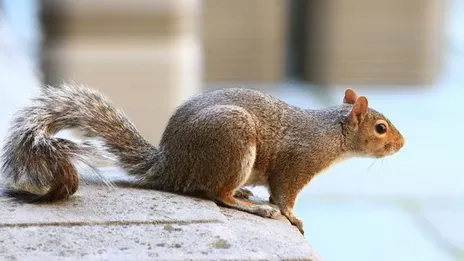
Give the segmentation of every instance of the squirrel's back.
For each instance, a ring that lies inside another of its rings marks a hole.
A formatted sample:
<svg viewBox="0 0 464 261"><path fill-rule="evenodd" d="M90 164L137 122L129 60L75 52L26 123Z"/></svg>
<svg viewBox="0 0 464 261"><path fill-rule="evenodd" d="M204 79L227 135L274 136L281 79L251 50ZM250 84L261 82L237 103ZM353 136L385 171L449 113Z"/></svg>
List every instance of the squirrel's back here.
<svg viewBox="0 0 464 261"><path fill-rule="evenodd" d="M170 119L162 138L161 144L170 138L170 133L175 132L177 127L181 126L181 122L186 122L189 118L194 116L198 112L206 108L214 106L236 106L242 108L252 115L255 120L260 126L257 132L262 132L262 136L271 135L267 132L272 132L276 135L302 119L303 110L299 108L290 105L268 94L255 90L243 88L228 88L204 92L193 97L178 107Z"/></svg>
<svg viewBox="0 0 464 261"><path fill-rule="evenodd" d="M281 114L291 110L299 110L298 108L291 106L284 102L272 96L256 90L241 88L229 88L225 89L222 89L205 92L191 98L179 107L179 113L183 113L180 111L189 111L191 112L198 111L207 107L218 105L232 105L241 107L257 115L272 114Z"/></svg>

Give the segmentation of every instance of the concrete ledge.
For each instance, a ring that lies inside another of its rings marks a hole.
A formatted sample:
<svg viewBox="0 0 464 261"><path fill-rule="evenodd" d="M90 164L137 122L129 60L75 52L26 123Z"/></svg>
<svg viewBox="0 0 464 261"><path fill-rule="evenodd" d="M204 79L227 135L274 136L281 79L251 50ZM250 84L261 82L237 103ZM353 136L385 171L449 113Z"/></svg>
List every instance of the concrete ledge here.
<svg viewBox="0 0 464 261"><path fill-rule="evenodd" d="M101 185L85 185L80 188L71 201L67 201L51 204L21 204L13 202L6 198L0 198L1 209L8 210L0 215L0 226L23 226L70 225L93 224L112 224L116 223L125 224L152 223L187 223L224 222L224 217L217 209L216 204L205 200L179 196L174 194L131 188L111 188Z"/></svg>
<svg viewBox="0 0 464 261"><path fill-rule="evenodd" d="M0 239L0 260L227 260L320 260L302 235L284 217L280 220L266 219L246 213L226 208L219 207L211 201L162 192L122 187L111 188L96 184L88 184L81 187L78 193L69 201L47 204L32 205L20 203L4 197L0 197Z"/></svg>

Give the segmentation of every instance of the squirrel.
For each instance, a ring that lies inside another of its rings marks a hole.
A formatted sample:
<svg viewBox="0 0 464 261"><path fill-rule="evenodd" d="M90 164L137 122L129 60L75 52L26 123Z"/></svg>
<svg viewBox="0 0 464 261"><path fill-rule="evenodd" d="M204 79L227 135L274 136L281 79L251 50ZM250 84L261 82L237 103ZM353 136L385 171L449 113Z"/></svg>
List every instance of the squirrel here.
<svg viewBox="0 0 464 261"><path fill-rule="evenodd" d="M354 157L382 158L396 153L404 146L405 140L398 130L383 114L369 107L367 97L360 96L352 89L345 90L342 104L320 110L304 109L290 105L272 96L256 90L241 88L232 88L209 91L195 95L177 107L167 124L158 147L154 146L144 139L130 120L102 93L85 86L63 84L58 86L45 86L29 105L19 110L13 120L1 155L2 161L1 169L4 189L20 193L28 193L34 196L33 202L65 200L75 193L79 183L75 162L89 163L91 159L103 153L113 155L119 166L136 179L138 185L148 188L176 193L201 193L218 204L271 219L283 214L304 235L303 222L293 214L297 196L316 175L339 161ZM76 142L54 136L57 132L65 129L78 129L88 137L98 137L101 142ZM247 199L254 195L245 186L265 186L269 192L269 204L260 204Z"/></svg>

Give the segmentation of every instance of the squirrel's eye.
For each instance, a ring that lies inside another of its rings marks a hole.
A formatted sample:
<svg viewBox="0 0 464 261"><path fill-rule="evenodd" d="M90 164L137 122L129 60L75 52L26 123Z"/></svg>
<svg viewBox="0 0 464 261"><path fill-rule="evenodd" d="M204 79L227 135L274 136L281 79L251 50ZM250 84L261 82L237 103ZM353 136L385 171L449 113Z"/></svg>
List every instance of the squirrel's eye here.
<svg viewBox="0 0 464 261"><path fill-rule="evenodd" d="M387 130L387 128L385 124L384 123L380 123L380 124L375 125L375 131L379 134L385 134Z"/></svg>

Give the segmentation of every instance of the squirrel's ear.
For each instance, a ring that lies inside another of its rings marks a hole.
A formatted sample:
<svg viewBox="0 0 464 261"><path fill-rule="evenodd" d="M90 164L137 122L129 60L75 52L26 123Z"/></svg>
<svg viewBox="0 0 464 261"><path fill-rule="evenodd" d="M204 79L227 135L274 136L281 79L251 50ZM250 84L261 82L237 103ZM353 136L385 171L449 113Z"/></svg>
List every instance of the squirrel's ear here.
<svg viewBox="0 0 464 261"><path fill-rule="evenodd" d="M363 117L368 113L368 101L366 97L362 96L356 100L356 101L349 115L349 119L350 123L355 124L357 124L362 121Z"/></svg>
<svg viewBox="0 0 464 261"><path fill-rule="evenodd" d="M343 101L343 103L351 104L355 104L355 103L358 98L358 96L356 92L352 89L349 88L345 90L345 95Z"/></svg>

